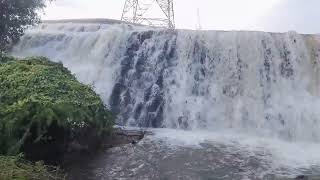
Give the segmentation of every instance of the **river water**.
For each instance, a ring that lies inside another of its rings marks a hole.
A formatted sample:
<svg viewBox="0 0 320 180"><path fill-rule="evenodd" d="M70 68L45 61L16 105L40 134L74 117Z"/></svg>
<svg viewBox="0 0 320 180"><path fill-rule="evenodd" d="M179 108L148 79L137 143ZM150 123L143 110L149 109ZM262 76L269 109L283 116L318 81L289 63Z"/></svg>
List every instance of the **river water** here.
<svg viewBox="0 0 320 180"><path fill-rule="evenodd" d="M106 179L165 179L172 180L177 179L204 180L223 179L227 180L232 179L238 180L249 179L256 179L277 180L283 178L294 178L299 175L315 175L320 174L320 168L319 164L320 156L318 153L319 145L301 144L295 144L281 141L274 139L258 138L254 138L243 135L228 133L229 132L219 133L205 132L203 131L195 132L167 129L150 129L155 135L149 135L136 145L130 144L109 149L93 155L89 155L73 164L68 171L72 179L85 179L89 180Z"/></svg>

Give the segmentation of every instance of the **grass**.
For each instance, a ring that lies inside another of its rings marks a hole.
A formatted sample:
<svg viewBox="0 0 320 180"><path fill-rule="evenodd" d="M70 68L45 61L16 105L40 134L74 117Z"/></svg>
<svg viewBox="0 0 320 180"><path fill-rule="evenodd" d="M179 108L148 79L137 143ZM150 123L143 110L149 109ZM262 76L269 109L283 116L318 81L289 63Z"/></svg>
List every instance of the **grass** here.
<svg viewBox="0 0 320 180"><path fill-rule="evenodd" d="M54 167L50 167L45 165L41 162L32 163L25 160L20 156L0 156L0 180L63 180L66 178L65 177L59 169Z"/></svg>

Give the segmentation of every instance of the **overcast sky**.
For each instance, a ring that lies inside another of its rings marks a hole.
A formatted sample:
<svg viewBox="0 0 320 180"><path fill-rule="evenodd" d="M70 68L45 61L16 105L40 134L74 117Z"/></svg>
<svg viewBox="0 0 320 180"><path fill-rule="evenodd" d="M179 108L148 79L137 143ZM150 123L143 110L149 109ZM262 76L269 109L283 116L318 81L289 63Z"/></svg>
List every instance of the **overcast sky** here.
<svg viewBox="0 0 320 180"><path fill-rule="evenodd" d="M320 0L174 0L175 10L175 18L177 28L192 29L196 29L197 19L197 9L200 9L200 20L203 29L222 30L253 30L277 32L291 31L291 30L303 33L320 33ZM103 18L120 19L125 0L57 0L54 2L50 3L45 11L44 19L59 19L82 18ZM161 13L155 5L147 16L159 17Z"/></svg>

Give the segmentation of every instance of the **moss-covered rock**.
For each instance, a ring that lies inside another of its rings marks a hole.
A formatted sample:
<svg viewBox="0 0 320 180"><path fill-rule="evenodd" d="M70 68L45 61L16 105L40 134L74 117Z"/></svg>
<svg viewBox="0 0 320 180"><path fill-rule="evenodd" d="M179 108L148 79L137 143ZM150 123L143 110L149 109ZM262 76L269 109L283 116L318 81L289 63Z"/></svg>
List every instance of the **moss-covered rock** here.
<svg viewBox="0 0 320 180"><path fill-rule="evenodd" d="M0 154L16 154L22 151L27 154L41 154L38 158L44 158L51 154L57 155L62 153L68 149L71 142L80 141L80 137L84 138L93 137L99 137L110 130L113 124L111 113L106 108L99 96L88 86L79 83L73 75L62 64L51 62L47 59L41 57L18 60L6 57L0 57ZM87 142L93 141L87 138Z"/></svg>

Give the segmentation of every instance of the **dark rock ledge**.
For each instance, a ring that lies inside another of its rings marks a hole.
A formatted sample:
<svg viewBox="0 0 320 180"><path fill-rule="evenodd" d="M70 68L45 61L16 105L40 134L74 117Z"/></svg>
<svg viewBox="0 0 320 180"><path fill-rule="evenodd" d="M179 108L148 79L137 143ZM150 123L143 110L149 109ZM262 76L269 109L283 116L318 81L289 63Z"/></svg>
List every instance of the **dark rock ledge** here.
<svg viewBox="0 0 320 180"><path fill-rule="evenodd" d="M152 132L145 129L138 129L129 128L118 126L117 125L111 135L105 138L104 140L103 149L110 148L126 144L135 144L139 142L141 140L147 135L151 135L153 134Z"/></svg>
<svg viewBox="0 0 320 180"><path fill-rule="evenodd" d="M76 142L72 144L72 151L65 154L63 158L62 166L67 168L71 166L79 161L84 161L89 157L91 157L100 152L111 148L120 146L128 144L136 144L140 141L147 135L152 135L153 133L152 132L145 129L136 129L118 126L115 126L111 133L98 141L99 145L95 145L96 149L91 149L86 146L83 146ZM95 138L91 138L88 134L88 138L85 138L86 143L81 143L83 144L87 144L92 141L93 143L95 140ZM97 144L97 142L94 143Z"/></svg>

